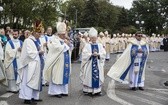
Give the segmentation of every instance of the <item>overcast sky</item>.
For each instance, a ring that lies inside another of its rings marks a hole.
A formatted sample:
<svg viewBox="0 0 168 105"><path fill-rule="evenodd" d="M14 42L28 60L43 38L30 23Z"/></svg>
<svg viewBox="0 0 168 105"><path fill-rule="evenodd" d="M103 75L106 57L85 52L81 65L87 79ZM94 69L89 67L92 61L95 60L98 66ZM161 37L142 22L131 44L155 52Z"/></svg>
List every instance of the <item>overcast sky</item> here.
<svg viewBox="0 0 168 105"><path fill-rule="evenodd" d="M110 1L114 4L113 5L123 6L122 7L124 6L126 9L130 9L132 5L133 0L112 0Z"/></svg>

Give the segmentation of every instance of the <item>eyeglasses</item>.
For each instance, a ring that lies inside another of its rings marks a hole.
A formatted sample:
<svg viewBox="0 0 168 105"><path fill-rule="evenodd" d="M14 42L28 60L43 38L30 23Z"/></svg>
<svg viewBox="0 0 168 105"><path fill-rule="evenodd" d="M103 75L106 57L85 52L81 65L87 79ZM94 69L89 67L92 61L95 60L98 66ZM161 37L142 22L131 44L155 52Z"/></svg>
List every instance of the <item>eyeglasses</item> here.
<svg viewBox="0 0 168 105"><path fill-rule="evenodd" d="M138 37L142 37L142 35L135 35Z"/></svg>

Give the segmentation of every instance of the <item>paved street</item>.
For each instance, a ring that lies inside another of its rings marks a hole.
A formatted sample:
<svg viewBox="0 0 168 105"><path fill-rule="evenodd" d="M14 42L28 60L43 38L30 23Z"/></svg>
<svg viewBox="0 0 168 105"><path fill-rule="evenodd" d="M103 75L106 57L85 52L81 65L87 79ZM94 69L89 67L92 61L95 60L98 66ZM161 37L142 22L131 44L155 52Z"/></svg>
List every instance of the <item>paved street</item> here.
<svg viewBox="0 0 168 105"><path fill-rule="evenodd" d="M111 79L110 78L106 76L106 74L111 66L114 62L117 54L112 54L111 56L111 60L105 64L105 83L103 87L103 95L98 97L91 97L83 95L81 90L82 88L79 78L79 73L80 63L73 63L72 66L72 70L71 81L69 87L69 95L68 97L64 97L60 99L55 97L49 96L47 93L47 87L44 87L43 90L40 95L40 98L43 99L43 102L39 102L38 105L120 105L124 104L131 105L168 105L168 88L162 84L167 80L168 80L168 52L152 52L149 57L146 69L145 91L133 91L129 90L128 85L124 85L119 83L115 83L116 86L110 91L111 97L110 98L108 97L106 91L107 93L108 84ZM12 94L6 93L6 91L4 87L0 86L0 105L7 105L5 104L7 101L8 105L23 105L23 100L22 100L18 98L18 94Z"/></svg>

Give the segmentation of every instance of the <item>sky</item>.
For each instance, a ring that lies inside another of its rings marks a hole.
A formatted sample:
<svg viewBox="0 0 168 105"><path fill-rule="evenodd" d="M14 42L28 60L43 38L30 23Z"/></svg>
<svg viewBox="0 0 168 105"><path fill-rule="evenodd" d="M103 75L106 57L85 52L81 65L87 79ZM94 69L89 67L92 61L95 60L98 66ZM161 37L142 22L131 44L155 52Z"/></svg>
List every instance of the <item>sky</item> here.
<svg viewBox="0 0 168 105"><path fill-rule="evenodd" d="M114 4L112 5L117 5L123 7L127 8L125 9L129 9L133 6L132 5L133 0L112 0L110 1Z"/></svg>

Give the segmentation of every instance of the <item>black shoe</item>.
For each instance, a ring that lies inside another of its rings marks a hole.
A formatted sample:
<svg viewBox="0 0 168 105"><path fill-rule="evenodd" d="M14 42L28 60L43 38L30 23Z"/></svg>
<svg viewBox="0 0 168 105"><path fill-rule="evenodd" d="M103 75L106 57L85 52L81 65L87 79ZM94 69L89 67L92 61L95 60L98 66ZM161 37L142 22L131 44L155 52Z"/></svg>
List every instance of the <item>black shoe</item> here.
<svg viewBox="0 0 168 105"><path fill-rule="evenodd" d="M16 94L20 92L18 91L13 91L12 93Z"/></svg>
<svg viewBox="0 0 168 105"><path fill-rule="evenodd" d="M32 98L31 100L34 102L42 102L44 100L40 99L36 99Z"/></svg>
<svg viewBox="0 0 168 105"><path fill-rule="evenodd" d="M144 88L143 87L139 87L139 91L140 90L144 91Z"/></svg>
<svg viewBox="0 0 168 105"><path fill-rule="evenodd" d="M100 92L93 94L96 96L102 96L102 93Z"/></svg>
<svg viewBox="0 0 168 105"><path fill-rule="evenodd" d="M44 85L48 87L49 85L49 83L47 83Z"/></svg>
<svg viewBox="0 0 168 105"><path fill-rule="evenodd" d="M33 102L30 100L24 100L24 104L36 105L38 103Z"/></svg>
<svg viewBox="0 0 168 105"><path fill-rule="evenodd" d="M56 95L55 96L55 97L60 98L62 98L62 95L60 94Z"/></svg>
<svg viewBox="0 0 168 105"><path fill-rule="evenodd" d="M109 59L106 59L106 61L109 61Z"/></svg>
<svg viewBox="0 0 168 105"><path fill-rule="evenodd" d="M24 100L24 104L31 104L31 100Z"/></svg>
<svg viewBox="0 0 168 105"><path fill-rule="evenodd" d="M6 91L12 93L16 94L20 91Z"/></svg>
<svg viewBox="0 0 168 105"><path fill-rule="evenodd" d="M89 93L84 91L82 92L86 95Z"/></svg>
<svg viewBox="0 0 168 105"><path fill-rule="evenodd" d="M16 94L20 91L6 91L12 93Z"/></svg>
<svg viewBox="0 0 168 105"><path fill-rule="evenodd" d="M168 86L168 81L167 81L163 84L166 86Z"/></svg>
<svg viewBox="0 0 168 105"><path fill-rule="evenodd" d="M61 94L61 96L68 96L68 94Z"/></svg>
<svg viewBox="0 0 168 105"><path fill-rule="evenodd" d="M93 97L95 95L91 93L86 94L91 97Z"/></svg>
<svg viewBox="0 0 168 105"><path fill-rule="evenodd" d="M131 90L136 91L136 87L132 87Z"/></svg>

